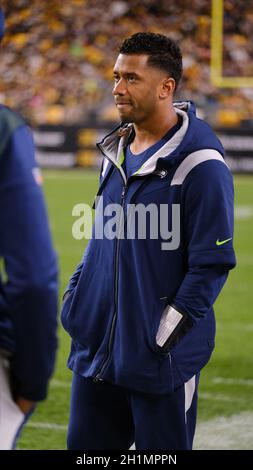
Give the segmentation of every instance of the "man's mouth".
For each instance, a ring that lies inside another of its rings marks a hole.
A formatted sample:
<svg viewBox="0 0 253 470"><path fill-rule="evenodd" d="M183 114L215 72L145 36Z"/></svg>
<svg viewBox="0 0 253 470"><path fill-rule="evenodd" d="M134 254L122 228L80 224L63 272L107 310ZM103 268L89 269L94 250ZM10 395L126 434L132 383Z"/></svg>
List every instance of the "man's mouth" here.
<svg viewBox="0 0 253 470"><path fill-rule="evenodd" d="M131 103L129 102L116 102L116 106L120 108L125 108L123 107L131 106Z"/></svg>

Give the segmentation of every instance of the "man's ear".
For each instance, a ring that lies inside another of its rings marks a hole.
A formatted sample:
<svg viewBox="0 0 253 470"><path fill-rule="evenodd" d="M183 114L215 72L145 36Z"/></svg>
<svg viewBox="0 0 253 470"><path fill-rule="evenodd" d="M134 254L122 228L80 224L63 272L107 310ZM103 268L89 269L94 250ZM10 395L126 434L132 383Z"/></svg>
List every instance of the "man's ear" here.
<svg viewBox="0 0 253 470"><path fill-rule="evenodd" d="M172 96L175 90L176 84L174 78L170 77L165 79L164 79L161 84L159 94L159 98L163 100L170 96Z"/></svg>

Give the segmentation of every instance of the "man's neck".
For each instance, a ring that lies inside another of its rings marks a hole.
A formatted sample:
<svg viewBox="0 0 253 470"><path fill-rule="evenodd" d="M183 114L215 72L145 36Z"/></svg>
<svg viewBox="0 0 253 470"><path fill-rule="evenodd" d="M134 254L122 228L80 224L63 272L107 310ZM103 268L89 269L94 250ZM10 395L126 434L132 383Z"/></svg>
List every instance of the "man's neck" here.
<svg viewBox="0 0 253 470"><path fill-rule="evenodd" d="M152 122L145 122L140 124L134 124L135 134L134 140L131 144L131 149L132 153L136 154L140 153L144 151L160 140L169 130L177 124L178 120L178 117L174 109L162 117L156 118L153 114Z"/></svg>

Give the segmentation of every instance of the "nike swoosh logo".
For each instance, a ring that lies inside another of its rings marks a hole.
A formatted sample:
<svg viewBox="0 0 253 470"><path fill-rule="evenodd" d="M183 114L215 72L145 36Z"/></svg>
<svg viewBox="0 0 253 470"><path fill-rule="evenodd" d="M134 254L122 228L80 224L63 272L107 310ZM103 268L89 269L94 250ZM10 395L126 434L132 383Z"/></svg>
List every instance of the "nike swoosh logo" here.
<svg viewBox="0 0 253 470"><path fill-rule="evenodd" d="M219 240L218 238L216 241L216 245L219 246L224 244L231 240L232 240L232 238L228 238L228 239L220 241Z"/></svg>

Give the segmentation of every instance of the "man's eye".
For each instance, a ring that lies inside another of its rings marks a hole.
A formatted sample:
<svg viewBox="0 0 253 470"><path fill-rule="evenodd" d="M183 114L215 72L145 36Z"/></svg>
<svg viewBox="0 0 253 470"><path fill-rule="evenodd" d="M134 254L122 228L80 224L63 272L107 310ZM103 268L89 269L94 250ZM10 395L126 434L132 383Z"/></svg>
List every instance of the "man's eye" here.
<svg viewBox="0 0 253 470"><path fill-rule="evenodd" d="M135 76L129 76L128 79L129 82L132 82L136 80Z"/></svg>
<svg viewBox="0 0 253 470"><path fill-rule="evenodd" d="M114 76L114 81L116 84L119 80L119 77L118 76Z"/></svg>

